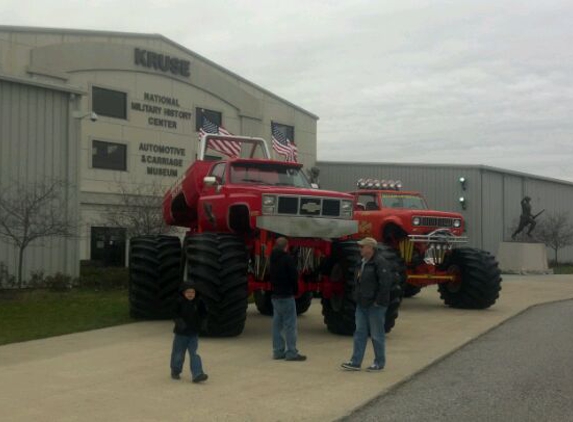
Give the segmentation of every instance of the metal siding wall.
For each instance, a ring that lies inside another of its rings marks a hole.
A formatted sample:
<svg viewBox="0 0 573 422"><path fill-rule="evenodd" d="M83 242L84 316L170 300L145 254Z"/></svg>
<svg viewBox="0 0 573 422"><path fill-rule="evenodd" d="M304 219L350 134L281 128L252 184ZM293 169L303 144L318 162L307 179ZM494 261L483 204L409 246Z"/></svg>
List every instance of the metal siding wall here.
<svg viewBox="0 0 573 422"><path fill-rule="evenodd" d="M496 254L499 247L499 243L503 240L504 236L503 203L503 176L502 174L485 171L482 171L482 213L483 229L482 233L483 243L483 249L484 249Z"/></svg>
<svg viewBox="0 0 573 422"><path fill-rule="evenodd" d="M0 80L0 185L17 180L26 184L56 178L66 180L71 184L67 194L70 199L68 212L73 220L77 221L78 209L75 199L77 195L77 143L68 144L70 129L70 101L69 94ZM24 274L27 279L32 271L42 271L47 275L58 271L74 275L78 273L77 256L77 240L71 239L51 238L29 246L25 253ZM0 261L8 265L12 275L16 270L17 254L13 247L2 240L0 244Z"/></svg>

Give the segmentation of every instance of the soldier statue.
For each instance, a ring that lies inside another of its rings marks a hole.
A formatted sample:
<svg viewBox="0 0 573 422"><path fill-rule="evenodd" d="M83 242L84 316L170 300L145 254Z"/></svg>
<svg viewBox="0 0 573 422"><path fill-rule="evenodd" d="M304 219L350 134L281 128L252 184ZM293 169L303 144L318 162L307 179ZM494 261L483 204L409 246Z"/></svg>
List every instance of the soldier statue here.
<svg viewBox="0 0 573 422"><path fill-rule="evenodd" d="M539 213L535 215L532 215L531 200L530 196L525 196L521 201L522 213L520 217L519 225L511 237L515 240L516 235L520 233L525 227L530 226L527 232L527 236L531 237L531 233L536 225L535 219L545 210L543 210Z"/></svg>

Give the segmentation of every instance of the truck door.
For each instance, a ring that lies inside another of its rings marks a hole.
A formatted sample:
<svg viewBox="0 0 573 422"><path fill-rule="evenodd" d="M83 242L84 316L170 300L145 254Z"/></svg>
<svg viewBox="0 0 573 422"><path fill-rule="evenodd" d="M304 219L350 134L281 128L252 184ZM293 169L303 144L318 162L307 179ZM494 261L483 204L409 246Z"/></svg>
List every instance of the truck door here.
<svg viewBox="0 0 573 422"><path fill-rule="evenodd" d="M204 186L199 203L199 224L202 230L207 231L228 231L227 216L228 210L227 187L225 182L226 174L226 167L227 163L222 162L214 165L208 175L216 178L217 184L213 186Z"/></svg>
<svg viewBox="0 0 573 422"><path fill-rule="evenodd" d="M355 209L354 213L355 219L359 221L358 228L360 237L376 237L374 233L378 233L377 228L380 224L380 207L379 196L377 193L357 192L352 194L356 197L355 204Z"/></svg>

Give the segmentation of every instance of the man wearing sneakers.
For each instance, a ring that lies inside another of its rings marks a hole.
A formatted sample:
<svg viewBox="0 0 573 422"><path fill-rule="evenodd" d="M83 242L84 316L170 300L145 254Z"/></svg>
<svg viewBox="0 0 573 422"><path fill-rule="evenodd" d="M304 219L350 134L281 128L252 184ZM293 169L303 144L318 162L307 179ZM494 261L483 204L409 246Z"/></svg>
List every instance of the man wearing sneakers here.
<svg viewBox="0 0 573 422"><path fill-rule="evenodd" d="M356 303L355 320L356 329L354 334L353 353L351 359L341 365L343 369L356 371L360 370L366 347L369 333L372 339L374 351L374 362L366 370L373 372L381 371L385 365L385 315L389 302L389 296L391 285L391 274L388 270L386 261L377 251L377 241L373 238L367 237L358 242L362 259L355 271L354 282L355 280L354 295Z"/></svg>
<svg viewBox="0 0 573 422"><path fill-rule="evenodd" d="M288 243L287 239L283 237L279 237L276 241L270 259L270 277L272 289L273 319L272 329L273 347L273 359L284 359L287 361L302 361L306 360L306 356L300 354L296 348L297 334L297 318L295 297L298 291L298 274L295 262L292 257L288 252Z"/></svg>

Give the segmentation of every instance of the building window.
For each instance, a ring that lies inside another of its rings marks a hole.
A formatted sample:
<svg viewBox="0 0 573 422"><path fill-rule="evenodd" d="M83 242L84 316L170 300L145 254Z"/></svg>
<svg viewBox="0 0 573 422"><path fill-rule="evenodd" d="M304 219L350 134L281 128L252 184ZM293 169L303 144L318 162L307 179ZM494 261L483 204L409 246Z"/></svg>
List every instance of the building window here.
<svg viewBox="0 0 573 422"><path fill-rule="evenodd" d="M126 145L94 140L92 143L92 168L126 171L127 170L126 161Z"/></svg>
<svg viewBox="0 0 573 422"><path fill-rule="evenodd" d="M284 135L285 138L292 143L295 143L295 141L294 126L290 126L278 123L272 122L272 129L277 130Z"/></svg>
<svg viewBox="0 0 573 422"><path fill-rule="evenodd" d="M196 131L200 130L204 123L204 118L210 122L214 124L219 127L222 126L222 113L216 111L200 108L196 108Z"/></svg>
<svg viewBox="0 0 573 422"><path fill-rule="evenodd" d="M120 267L125 266L126 248L126 229L122 228L96 227L91 227L91 253L90 260L100 262L103 266Z"/></svg>
<svg viewBox="0 0 573 422"><path fill-rule="evenodd" d="M123 92L97 87L93 86L92 89L92 111L93 111L100 116L104 116L122 119L127 119L127 94Z"/></svg>

